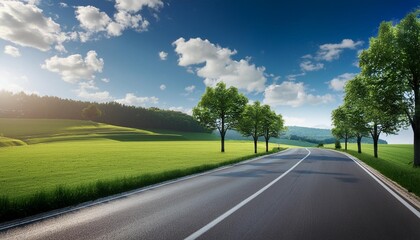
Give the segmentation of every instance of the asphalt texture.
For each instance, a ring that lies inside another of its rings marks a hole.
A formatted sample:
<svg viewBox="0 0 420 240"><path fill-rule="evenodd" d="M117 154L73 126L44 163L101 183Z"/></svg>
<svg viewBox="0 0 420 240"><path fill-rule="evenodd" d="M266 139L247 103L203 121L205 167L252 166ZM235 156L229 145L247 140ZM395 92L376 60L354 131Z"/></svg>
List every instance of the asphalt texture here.
<svg viewBox="0 0 420 240"><path fill-rule="evenodd" d="M0 239L184 239L192 236L201 239L397 239L420 239L420 219L386 190L351 159L340 153L319 149L300 149L289 150L257 160L166 185L116 200L64 214L44 220L0 232Z"/></svg>

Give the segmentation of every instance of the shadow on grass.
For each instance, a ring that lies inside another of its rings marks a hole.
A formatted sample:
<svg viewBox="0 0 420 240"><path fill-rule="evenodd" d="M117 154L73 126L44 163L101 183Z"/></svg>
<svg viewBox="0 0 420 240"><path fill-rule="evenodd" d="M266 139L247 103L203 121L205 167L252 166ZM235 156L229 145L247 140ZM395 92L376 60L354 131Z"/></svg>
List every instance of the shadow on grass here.
<svg viewBox="0 0 420 240"><path fill-rule="evenodd" d="M24 197L17 199L10 199L6 196L0 196L0 223L37 214L48 211L70 206L108 196L147 186L165 181L174 179L197 173L199 173L227 165L237 163L252 158L280 151L276 147L273 150L267 153L262 153L246 156L216 164L208 164L182 169L173 170L154 174L146 174L138 176L127 177L110 180L100 180L94 183L82 185L76 187L58 186L52 191L43 191Z"/></svg>

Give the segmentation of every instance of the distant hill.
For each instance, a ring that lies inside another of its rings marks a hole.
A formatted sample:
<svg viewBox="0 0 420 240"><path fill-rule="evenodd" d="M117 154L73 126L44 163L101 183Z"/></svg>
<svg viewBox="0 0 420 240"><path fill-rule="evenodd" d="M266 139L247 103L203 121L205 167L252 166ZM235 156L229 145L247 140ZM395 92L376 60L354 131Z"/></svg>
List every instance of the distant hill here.
<svg viewBox="0 0 420 240"><path fill-rule="evenodd" d="M4 91L0 91L0 118L40 119L62 119L85 120L82 116L82 110L91 104L95 105L102 112L101 116L95 119L95 121L108 124L133 128L146 129L162 129L174 131L183 131L203 133L207 131L195 120L187 114L175 111L165 110L152 107L148 108L129 106L115 102L101 103L78 101L49 96L28 95L22 92L15 94Z"/></svg>
<svg viewBox="0 0 420 240"><path fill-rule="evenodd" d="M311 128L305 127L292 126L288 126L286 131L281 134L280 138L274 138L270 139L271 142L301 146L307 147L316 145L320 143L327 144L335 142L335 138L332 134L330 129ZM228 140L252 140L252 137L244 137L238 132L233 130L227 131L226 138ZM373 143L373 138L362 137L362 143ZM379 142L381 144L388 144L385 140L380 139ZM356 139L350 139L349 142L356 142ZM218 132L217 130L212 133L218 136ZM264 138L260 138L259 141L264 141Z"/></svg>

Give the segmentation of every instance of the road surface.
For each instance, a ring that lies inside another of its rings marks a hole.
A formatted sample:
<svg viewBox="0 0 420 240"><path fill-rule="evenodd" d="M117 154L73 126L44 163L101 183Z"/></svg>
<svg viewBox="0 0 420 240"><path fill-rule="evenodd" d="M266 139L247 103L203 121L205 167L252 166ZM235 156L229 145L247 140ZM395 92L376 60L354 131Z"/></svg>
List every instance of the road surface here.
<svg viewBox="0 0 420 240"><path fill-rule="evenodd" d="M4 231L0 233L0 239L186 239L368 239L420 239L420 218L400 202L358 165L343 154L327 150L302 148L288 150L284 152L241 164L225 169L169 184L119 199Z"/></svg>

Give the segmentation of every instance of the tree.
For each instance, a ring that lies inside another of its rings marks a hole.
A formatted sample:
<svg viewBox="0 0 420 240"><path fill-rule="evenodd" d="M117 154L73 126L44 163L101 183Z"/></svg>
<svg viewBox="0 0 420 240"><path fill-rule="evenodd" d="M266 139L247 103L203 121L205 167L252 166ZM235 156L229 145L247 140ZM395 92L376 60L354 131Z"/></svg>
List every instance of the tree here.
<svg viewBox="0 0 420 240"><path fill-rule="evenodd" d="M373 140L374 148L374 155L376 159L378 156L378 144L380 133L391 134L395 134L398 129L399 129L401 120L399 112L398 103L390 88L382 87L381 82L384 79L380 77L372 77L366 76L362 73L357 76L346 84L346 92L345 101L347 101L347 106L353 107L362 112L363 119L361 121L366 123L365 127L369 132Z"/></svg>
<svg viewBox="0 0 420 240"><path fill-rule="evenodd" d="M349 113L348 118L349 122L349 126L356 136L358 149L358 153L362 153L361 146L361 142L362 138L368 136L369 132L368 119L367 121L365 110L363 105L366 97L366 93L364 91L364 87L362 86L360 81L356 79L357 80L352 80L348 81L345 87L345 92L344 105Z"/></svg>
<svg viewBox="0 0 420 240"><path fill-rule="evenodd" d="M91 104L90 103L87 107L82 110L82 114L83 118L93 121L99 118L102 114L102 113L95 105Z"/></svg>
<svg viewBox="0 0 420 240"><path fill-rule="evenodd" d="M350 138L354 136L354 132L352 130L350 126L349 114L350 114L344 106L341 106L336 109L332 111L332 120L334 127L332 130L332 134L338 139L344 139L345 143L345 149L347 152L347 145L349 138Z"/></svg>
<svg viewBox="0 0 420 240"><path fill-rule="evenodd" d="M258 100L251 105L246 105L245 109L239 122L237 129L243 136L247 137L251 136L253 138L254 146L254 153L257 153L257 147L258 137L261 136L262 130L262 125L261 125L263 117L263 108Z"/></svg>
<svg viewBox="0 0 420 240"><path fill-rule="evenodd" d="M212 130L216 129L219 131L221 138L221 152L225 151L224 143L225 135L228 130L236 127L248 101L246 97L238 92L237 88L233 87L227 88L223 82L219 82L214 88L207 87L206 90L197 106L193 110L193 117L205 127Z"/></svg>
<svg viewBox="0 0 420 240"><path fill-rule="evenodd" d="M261 120L262 135L265 139L266 148L266 152L268 152L268 143L270 138L273 137L279 137L281 131L283 131L286 129L284 125L284 121L281 114L277 115L274 111L272 111L268 105L263 105L262 110L263 114L262 122Z"/></svg>
<svg viewBox="0 0 420 240"><path fill-rule="evenodd" d="M420 9L407 15L400 23L395 26L390 22L382 22L379 29L378 36L370 39L370 45L368 50L363 51L360 57L360 65L364 74L374 77L379 77L383 80L381 87L392 90L394 96L398 101L399 105L397 109L402 109L404 113L406 122L412 127L414 134L414 156L413 167L420 167L420 68L420 23L419 19Z"/></svg>

